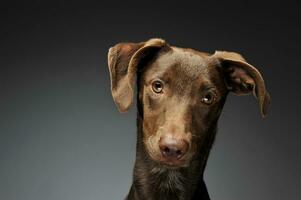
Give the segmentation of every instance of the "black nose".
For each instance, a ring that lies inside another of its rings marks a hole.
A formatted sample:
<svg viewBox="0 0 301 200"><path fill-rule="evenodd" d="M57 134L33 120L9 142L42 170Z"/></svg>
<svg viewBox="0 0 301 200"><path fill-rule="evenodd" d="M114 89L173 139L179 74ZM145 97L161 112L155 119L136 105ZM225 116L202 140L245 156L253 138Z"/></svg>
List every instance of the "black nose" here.
<svg viewBox="0 0 301 200"><path fill-rule="evenodd" d="M168 160L171 161L177 160L184 156L186 153L188 149L188 142L187 142L183 139L177 139L170 137L161 137L160 141L159 142L159 146L163 157Z"/></svg>

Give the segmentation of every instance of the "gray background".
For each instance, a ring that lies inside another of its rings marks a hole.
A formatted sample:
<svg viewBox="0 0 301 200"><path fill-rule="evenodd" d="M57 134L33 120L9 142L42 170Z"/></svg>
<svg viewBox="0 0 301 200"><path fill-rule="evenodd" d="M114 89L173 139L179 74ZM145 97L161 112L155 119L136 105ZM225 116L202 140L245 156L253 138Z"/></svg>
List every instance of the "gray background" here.
<svg viewBox="0 0 301 200"><path fill-rule="evenodd" d="M300 111L300 36L301 32L299 16L300 6L296 1L284 1L283 3L255 1L196 1L192 2L186 0L179 3L172 1L159 2L149 1L100 3L68 3L64 1L48 3L37 1L16 2L9 4L1 4L0 71L0 200L118 200L125 196L131 184L135 150L136 133L135 122L135 107L128 114L119 114L111 98L107 65L107 51L110 46L122 41L143 41L153 37L165 38L170 44L211 52L217 49L240 52L262 72L272 97L272 104L268 118L263 121L260 117L257 102L252 96L238 97L231 94L226 103L219 125L219 131L207 165L205 177L210 195L215 200L281 200L285 199L294 200L300 199L301 192L300 169L300 118L296 115Z"/></svg>

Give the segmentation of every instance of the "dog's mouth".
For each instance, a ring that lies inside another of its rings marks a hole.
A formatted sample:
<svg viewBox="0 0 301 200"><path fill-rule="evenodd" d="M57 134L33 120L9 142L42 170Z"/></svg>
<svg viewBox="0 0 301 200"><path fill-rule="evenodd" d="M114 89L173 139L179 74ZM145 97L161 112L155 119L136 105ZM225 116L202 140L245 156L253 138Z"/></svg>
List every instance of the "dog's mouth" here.
<svg viewBox="0 0 301 200"><path fill-rule="evenodd" d="M188 164L187 160L183 159L183 160L172 161L168 161L168 160L163 159L160 161L160 165L161 163L164 167L174 169L188 166Z"/></svg>
<svg viewBox="0 0 301 200"><path fill-rule="evenodd" d="M160 165L161 165L167 168L171 168L174 169L183 167L187 167L189 164L190 159L189 156L182 157L178 159L176 158L167 158L165 157L160 153L148 151L148 154L152 160Z"/></svg>

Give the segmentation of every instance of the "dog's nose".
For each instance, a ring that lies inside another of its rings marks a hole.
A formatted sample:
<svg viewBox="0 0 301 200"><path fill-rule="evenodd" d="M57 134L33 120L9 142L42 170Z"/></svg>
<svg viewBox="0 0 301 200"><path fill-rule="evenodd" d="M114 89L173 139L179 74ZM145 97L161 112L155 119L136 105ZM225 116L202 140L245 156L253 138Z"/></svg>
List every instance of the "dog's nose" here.
<svg viewBox="0 0 301 200"><path fill-rule="evenodd" d="M163 157L171 161L180 159L182 157L185 155L188 149L188 142L183 139L177 139L170 137L161 137L159 142L159 146Z"/></svg>

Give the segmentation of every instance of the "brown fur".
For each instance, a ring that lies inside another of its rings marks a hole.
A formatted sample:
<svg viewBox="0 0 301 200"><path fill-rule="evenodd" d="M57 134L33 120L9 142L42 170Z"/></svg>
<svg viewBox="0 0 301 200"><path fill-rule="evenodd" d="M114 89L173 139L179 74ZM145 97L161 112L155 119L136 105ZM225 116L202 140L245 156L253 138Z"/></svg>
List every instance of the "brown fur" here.
<svg viewBox="0 0 301 200"><path fill-rule="evenodd" d="M209 153L215 137L218 119L222 110L226 97L229 91L239 95L253 93L257 97L262 115L265 117L270 98L268 94L262 77L256 68L247 63L241 55L231 52L222 52L218 51L212 55L194 50L175 47L171 46L161 39L152 39L146 42L138 43L120 43L111 48L108 55L112 92L115 103L121 112L127 111L132 103L135 85L137 85L137 129L138 127L136 162L135 162L133 183L127 198L129 200L170 200L193 200L197 199L208 200L209 196L203 179L203 175ZM162 143L168 147L175 148L180 154L175 158L174 154L166 155L161 147ZM159 80L164 87L160 93L154 92L153 83ZM214 99L213 103L207 104L202 101L207 94Z"/></svg>

